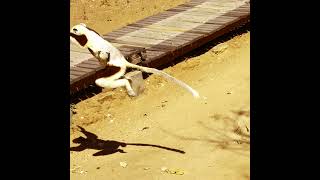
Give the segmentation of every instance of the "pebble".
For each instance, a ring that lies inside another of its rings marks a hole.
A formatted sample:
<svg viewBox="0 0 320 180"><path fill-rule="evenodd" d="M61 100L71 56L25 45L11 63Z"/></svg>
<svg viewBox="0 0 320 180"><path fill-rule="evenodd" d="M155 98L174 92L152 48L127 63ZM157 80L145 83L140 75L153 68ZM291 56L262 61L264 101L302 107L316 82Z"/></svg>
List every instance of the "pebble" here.
<svg viewBox="0 0 320 180"><path fill-rule="evenodd" d="M125 162L120 162L120 166L124 168L128 167L127 166L127 163Z"/></svg>

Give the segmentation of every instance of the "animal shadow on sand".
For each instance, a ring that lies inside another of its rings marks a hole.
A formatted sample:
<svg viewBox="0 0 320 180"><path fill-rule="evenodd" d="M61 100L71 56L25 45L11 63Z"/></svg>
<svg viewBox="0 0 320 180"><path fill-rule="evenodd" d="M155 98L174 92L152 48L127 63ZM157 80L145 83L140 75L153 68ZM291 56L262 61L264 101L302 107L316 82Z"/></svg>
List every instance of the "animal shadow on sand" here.
<svg viewBox="0 0 320 180"><path fill-rule="evenodd" d="M137 143L128 143L111 140L106 140L98 139L98 136L92 133L87 131L82 127L78 126L78 127L82 133L87 137L85 138L81 136L73 140L74 143L79 144L78 146L70 148L70 151L74 151L79 152L88 149L90 149L101 150L93 154L93 156L99 156L108 155L119 152L120 153L127 153L123 150L119 148L122 147L126 147L127 145L140 146L147 146L159 148L183 154L185 153L184 151L172 148L162 146L158 145L149 144Z"/></svg>

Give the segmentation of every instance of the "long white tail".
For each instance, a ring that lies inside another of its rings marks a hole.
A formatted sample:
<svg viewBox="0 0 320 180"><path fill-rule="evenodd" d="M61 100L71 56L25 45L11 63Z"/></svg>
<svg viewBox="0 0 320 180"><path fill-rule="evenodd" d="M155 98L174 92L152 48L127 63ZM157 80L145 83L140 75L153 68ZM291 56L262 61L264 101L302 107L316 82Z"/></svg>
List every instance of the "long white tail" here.
<svg viewBox="0 0 320 180"><path fill-rule="evenodd" d="M185 83L164 72L160 70L153 68L145 67L129 63L127 63L127 67L135 68L143 71L149 73L151 73L162 76L163 77L170 81L175 83L186 89L188 91L194 96L192 97L198 98L200 97L198 92Z"/></svg>

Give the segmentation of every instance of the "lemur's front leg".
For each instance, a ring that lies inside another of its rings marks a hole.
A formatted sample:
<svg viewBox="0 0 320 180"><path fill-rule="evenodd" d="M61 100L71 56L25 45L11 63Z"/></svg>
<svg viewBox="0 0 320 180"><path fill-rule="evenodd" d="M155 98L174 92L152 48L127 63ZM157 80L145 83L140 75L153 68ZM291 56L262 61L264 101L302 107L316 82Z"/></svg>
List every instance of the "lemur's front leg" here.
<svg viewBox="0 0 320 180"><path fill-rule="evenodd" d="M106 66L110 59L110 53L102 51L98 51L98 58L97 59L99 60L100 64L104 65L105 66Z"/></svg>

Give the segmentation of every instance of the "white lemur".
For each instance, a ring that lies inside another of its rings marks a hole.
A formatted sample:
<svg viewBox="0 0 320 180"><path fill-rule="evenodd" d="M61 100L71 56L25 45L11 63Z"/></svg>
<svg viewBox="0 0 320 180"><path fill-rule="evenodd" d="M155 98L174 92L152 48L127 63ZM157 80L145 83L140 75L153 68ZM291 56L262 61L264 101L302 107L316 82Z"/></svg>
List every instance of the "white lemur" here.
<svg viewBox="0 0 320 180"><path fill-rule="evenodd" d="M94 57L98 59L101 65L105 66L105 68L110 68L111 73L110 76L97 79L95 82L98 86L106 88L115 88L125 86L129 95L132 96L136 96L136 95L131 86L128 79L122 78L125 73L127 67L131 68L135 68L145 72L160 75L169 80L176 83L190 92L193 96L197 98L199 97L199 93L183 82L158 69L145 67L133 64L128 62L119 50L110 43L101 37L97 32L92 29L88 27L83 23L81 23L72 27L70 33L70 40L77 45L82 48L87 48Z"/></svg>

